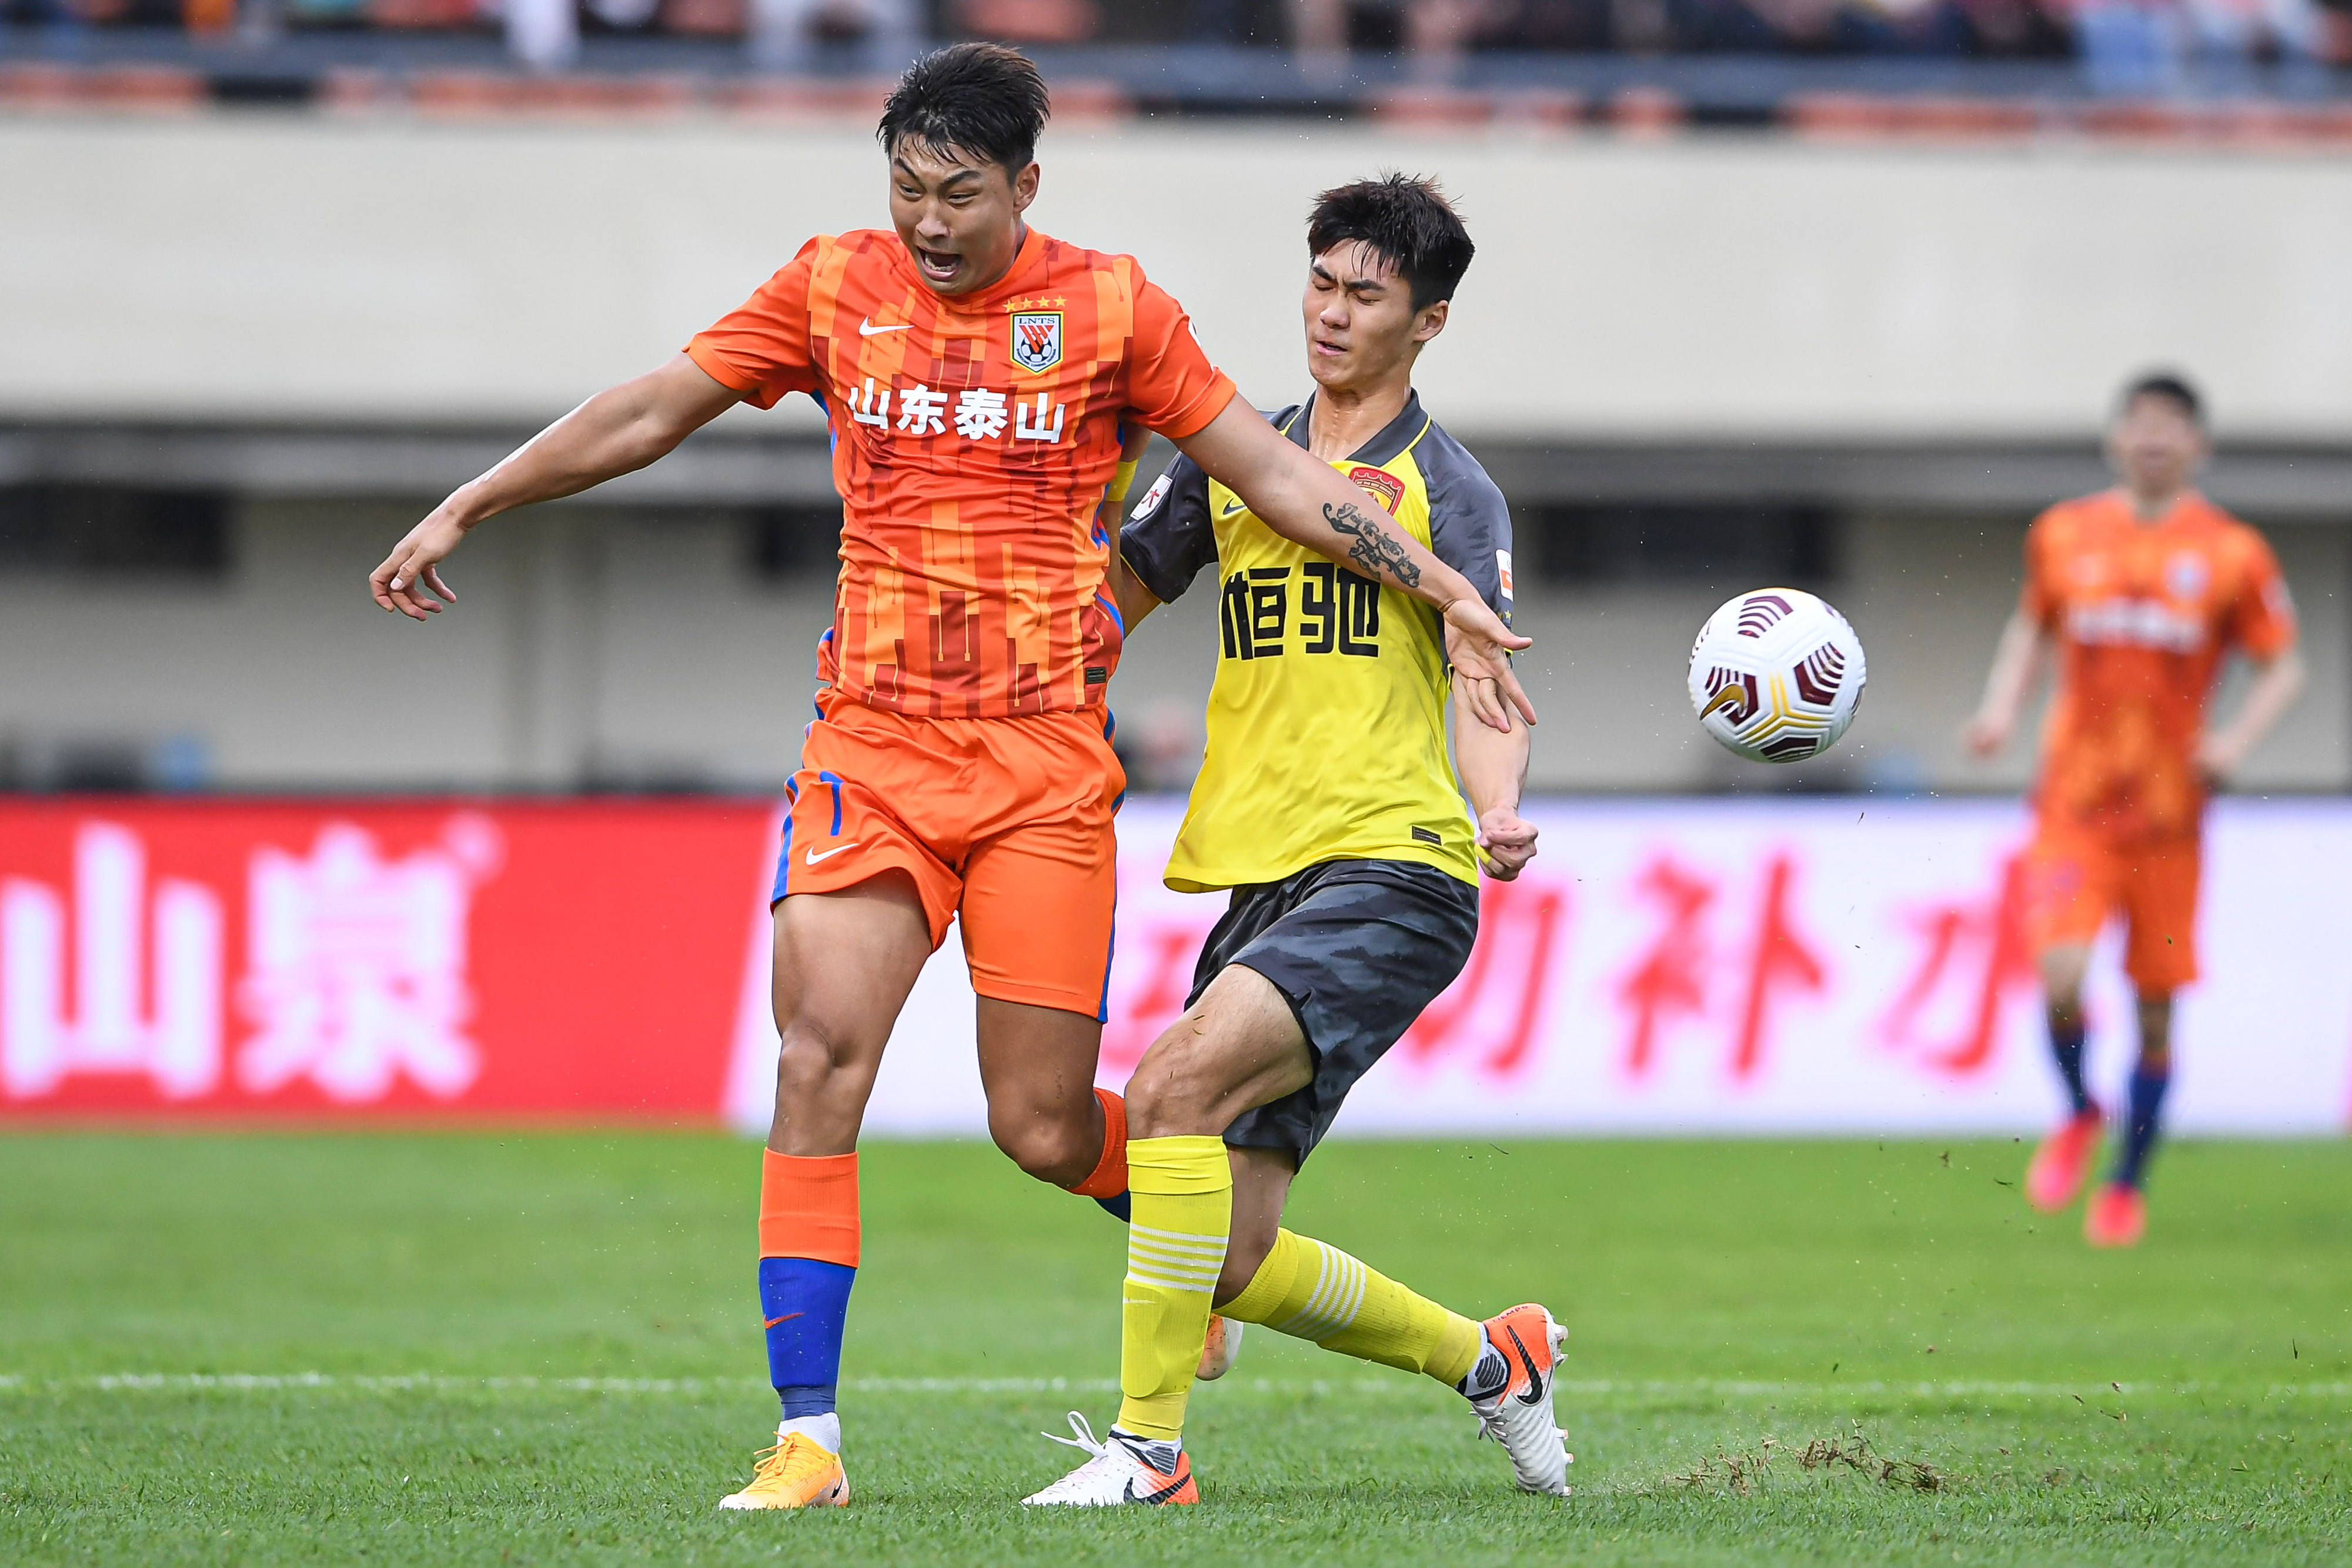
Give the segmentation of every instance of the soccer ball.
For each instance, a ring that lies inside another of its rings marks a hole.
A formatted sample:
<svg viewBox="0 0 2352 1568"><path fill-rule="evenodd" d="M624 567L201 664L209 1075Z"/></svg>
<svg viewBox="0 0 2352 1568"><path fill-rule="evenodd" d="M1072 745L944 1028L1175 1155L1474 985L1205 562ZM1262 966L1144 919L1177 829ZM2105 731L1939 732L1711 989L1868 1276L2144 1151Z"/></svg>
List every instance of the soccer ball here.
<svg viewBox="0 0 2352 1568"><path fill-rule="evenodd" d="M1690 696L1701 726L1727 748L1749 760L1784 764L1813 757L1828 749L1851 725L1867 678L1864 651L1852 627L1836 610L1813 594L1787 588L1766 588L1735 596L1705 622L1694 646L1689 672Z"/></svg>

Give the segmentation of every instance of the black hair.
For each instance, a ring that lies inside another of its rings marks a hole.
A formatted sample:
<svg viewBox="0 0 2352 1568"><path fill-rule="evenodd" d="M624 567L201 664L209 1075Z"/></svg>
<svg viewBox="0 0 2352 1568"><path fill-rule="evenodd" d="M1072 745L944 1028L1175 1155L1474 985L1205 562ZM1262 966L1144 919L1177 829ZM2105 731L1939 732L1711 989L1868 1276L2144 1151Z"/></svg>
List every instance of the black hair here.
<svg viewBox="0 0 2352 1568"><path fill-rule="evenodd" d="M1433 180L1392 172L1377 180L1361 181L1320 193L1308 220L1307 243L1309 257L1321 256L1335 246L1353 241L1367 245L1388 261L1409 284L1414 309L1451 298L1475 252L1463 222Z"/></svg>
<svg viewBox="0 0 2352 1568"><path fill-rule="evenodd" d="M877 133L886 151L894 152L904 143L935 154L961 154L1002 165L1010 179L1034 161L1035 143L1049 112L1048 93L1034 64L1013 49L992 43L966 42L941 48L920 57L907 69L886 101Z"/></svg>
<svg viewBox="0 0 2352 1568"><path fill-rule="evenodd" d="M2196 425L2202 429L2204 419L2203 406L2200 392L2182 376L2168 370L2141 374L2127 385L2118 403L2119 411L2127 411L2143 397L2158 397L2171 402Z"/></svg>

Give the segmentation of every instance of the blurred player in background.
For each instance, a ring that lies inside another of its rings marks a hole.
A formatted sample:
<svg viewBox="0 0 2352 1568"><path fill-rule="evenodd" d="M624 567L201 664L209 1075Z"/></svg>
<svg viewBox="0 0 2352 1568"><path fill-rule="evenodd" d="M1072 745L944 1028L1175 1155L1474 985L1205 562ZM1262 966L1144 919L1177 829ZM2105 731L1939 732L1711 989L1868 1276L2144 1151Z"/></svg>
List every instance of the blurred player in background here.
<svg viewBox="0 0 2352 1568"><path fill-rule="evenodd" d="M2112 1172L2085 1213L2085 1237L2095 1246L2135 1244L2145 1228L2144 1178L2170 1077L2172 998L2198 975L2195 930L2202 811L2210 789L2231 776L2295 698L2303 681L2290 599L2272 552L2259 533L2214 507L2191 486L2210 450L2199 394L2179 377L2150 374L2127 387L2106 443L2119 486L2051 507L2028 532L2022 601L2001 636L1980 707L1965 732L1971 749L1990 758L2008 742L2036 671L2054 647L2060 663L2035 796L2037 831L2029 855L2028 923L2046 994L2051 1046L2072 1107L2067 1121L2037 1149L2025 1182L2030 1201L2045 1211L2063 1208L2081 1191L2099 1142L2105 1115L2084 1086L2083 986L2091 946L2108 916L2119 914L2127 926L2126 968L2137 989L2139 1045ZM2204 727L2209 697L2225 653L2240 649L2258 670L2233 720L2217 730Z"/></svg>
<svg viewBox="0 0 2352 1568"><path fill-rule="evenodd" d="M978 1053L993 1137L1030 1174L1096 1197L1117 1198L1128 1184L1122 1105L1094 1089L1116 883L1112 814L1124 789L1103 700L1123 633L1106 580L1111 541L1102 515L1129 424L1164 433L1289 538L1349 562L1441 615L1484 721L1507 727L1505 702L1524 705L1507 653L1523 645L1466 580L1346 481L1272 430L1204 356L1181 308L1132 261L1050 239L1024 220L1040 185L1034 150L1049 106L1036 68L1013 50L977 43L940 50L908 68L880 120L894 228L822 236L663 368L596 395L436 508L372 575L378 602L422 622L452 600L437 567L471 528L500 512L577 492L653 462L738 401L766 408L797 391L826 410L845 515L835 624L820 644L817 718L805 731L775 879L774 999L782 1051L760 1200L760 1294L782 1424L751 1483L721 1506L766 1510L847 1501L835 1391L846 1304L860 1256L856 1138L885 1044L921 968L959 915L977 999Z"/></svg>
<svg viewBox="0 0 2352 1568"><path fill-rule="evenodd" d="M1517 811L1529 750L1525 725L1498 731L1475 720L1476 674L1451 672L1458 779L1446 756L1447 661L1442 620L1424 604L1325 559L1263 522L1247 501L1187 455L1160 476L1123 527L1111 580L1130 629L1213 565L1221 586L1221 653L1208 712L1208 749L1165 875L1177 891L1232 890L1228 910L1206 939L1185 1012L1148 1049L1128 1087L1132 1221L1122 1294L1121 1409L1105 1441L1075 1412L1069 1443L1090 1458L1027 1501L1037 1504L1192 1503L1199 1498L1181 1435L1191 1383L1224 1372L1244 1323L1260 1323L1341 1353L1431 1376L1470 1398L1485 1434L1505 1443L1522 1489L1564 1494L1566 1458L1552 1410L1553 1368L1562 1333L1542 1305L1519 1305L1480 1324L1424 1298L1335 1248L1279 1228L1290 1184L1350 1090L1462 969L1477 934L1479 865L1508 881L1535 855L1536 831ZM1430 183L1396 176L1324 192L1309 220L1304 313L1312 396L1271 416L1287 444L1331 465L1475 585L1501 618L1510 614L1510 522L1504 497L1471 455L1423 412L1411 383L1419 352L1440 333L1474 247L1457 215Z"/></svg>

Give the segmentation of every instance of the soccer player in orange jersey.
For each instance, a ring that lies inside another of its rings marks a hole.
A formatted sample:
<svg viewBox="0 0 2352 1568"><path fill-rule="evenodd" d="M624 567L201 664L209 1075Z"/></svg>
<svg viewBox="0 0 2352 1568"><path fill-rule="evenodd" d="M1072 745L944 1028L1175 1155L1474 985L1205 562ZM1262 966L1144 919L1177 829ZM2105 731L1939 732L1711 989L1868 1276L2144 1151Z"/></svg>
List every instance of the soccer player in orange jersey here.
<svg viewBox="0 0 2352 1568"><path fill-rule="evenodd" d="M2007 743L2039 664L2054 649L2061 662L2034 799L2038 828L2028 858L2028 922L2046 994L2051 1046L2072 1107L2066 1122L2039 1147L2027 1174L2027 1197L2040 1209L2063 1209L2082 1190L2105 1121L2084 1082L2082 988L2091 946L2110 914L2127 924L2126 970L2137 989L2139 1046L2112 1172L2085 1213L2085 1236L2095 1246L2131 1246L2145 1229L2144 1177L2171 1070L2170 1031L2173 993L2198 977L2195 924L2202 810L2209 789L2232 773L2293 701L2303 681L2290 601L2273 553L2257 531L2217 508L2191 486L2209 449L2199 395L2179 377L2151 374L2127 388L2106 443L2119 486L2051 507L2028 532L2023 597L2001 637L1980 707L1965 732L1972 751L1990 758ZM2237 648L2259 671L2232 721L2206 729L2208 698L2225 653Z"/></svg>
<svg viewBox="0 0 2352 1568"><path fill-rule="evenodd" d="M1159 430L1279 533L1434 607L1479 721L1508 730L1507 704L1532 718L1507 657L1523 646L1475 589L1339 474L1276 432L1205 358L1181 308L1129 257L1088 251L1029 227L1047 94L1029 61L994 45L959 45L917 61L891 94L880 123L893 227L814 238L749 299L660 368L592 398L428 515L371 576L378 603L422 622L453 601L438 568L471 528L512 507L572 494L656 460L730 406L806 392L826 411L845 514L835 623L820 647L818 707L793 778L774 892L774 1004L782 1046L760 1201L760 1298L782 1422L751 1483L723 1506L759 1509L845 1503L848 1494L835 1396L844 1319L859 1254L856 1139L883 1049L920 969L959 915L977 999L978 1053L993 1137L1030 1174L1091 1197L1116 1197L1126 1188L1123 1107L1093 1089L1115 893L1113 812L1124 788L1104 700L1123 633L1107 582L1126 434Z"/></svg>

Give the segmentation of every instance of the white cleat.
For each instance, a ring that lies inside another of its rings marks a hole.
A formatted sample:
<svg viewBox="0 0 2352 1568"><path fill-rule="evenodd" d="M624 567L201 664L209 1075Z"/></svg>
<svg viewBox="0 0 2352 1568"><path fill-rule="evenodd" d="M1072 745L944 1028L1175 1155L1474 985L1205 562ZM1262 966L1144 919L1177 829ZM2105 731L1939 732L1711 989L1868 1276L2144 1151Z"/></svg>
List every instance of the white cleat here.
<svg viewBox="0 0 2352 1568"><path fill-rule="evenodd" d="M1079 1449L1090 1456L1084 1465L1024 1500L1024 1505L1110 1506L1131 1504L1191 1504L1199 1501L1188 1458L1179 1448L1171 1473L1160 1473L1119 1438L1117 1427L1108 1441L1097 1441L1084 1416L1073 1411L1067 1416L1074 1437L1066 1438L1043 1433L1052 1441Z"/></svg>
<svg viewBox="0 0 2352 1568"><path fill-rule="evenodd" d="M1202 1354L1196 1369L1196 1380L1213 1381L1224 1375L1237 1362L1245 1324L1220 1314L1211 1314Z"/></svg>
<svg viewBox="0 0 2352 1568"><path fill-rule="evenodd" d="M1557 1364L1568 1333L1541 1305L1526 1303L1490 1319L1483 1325L1490 1343L1509 1362L1509 1379L1502 1390L1486 1399L1472 1401L1480 1421L1480 1437L1502 1442L1512 1461L1517 1484L1521 1490L1564 1497L1570 1495L1566 1469L1574 1459L1563 1448L1564 1432L1555 1421L1554 1390Z"/></svg>

